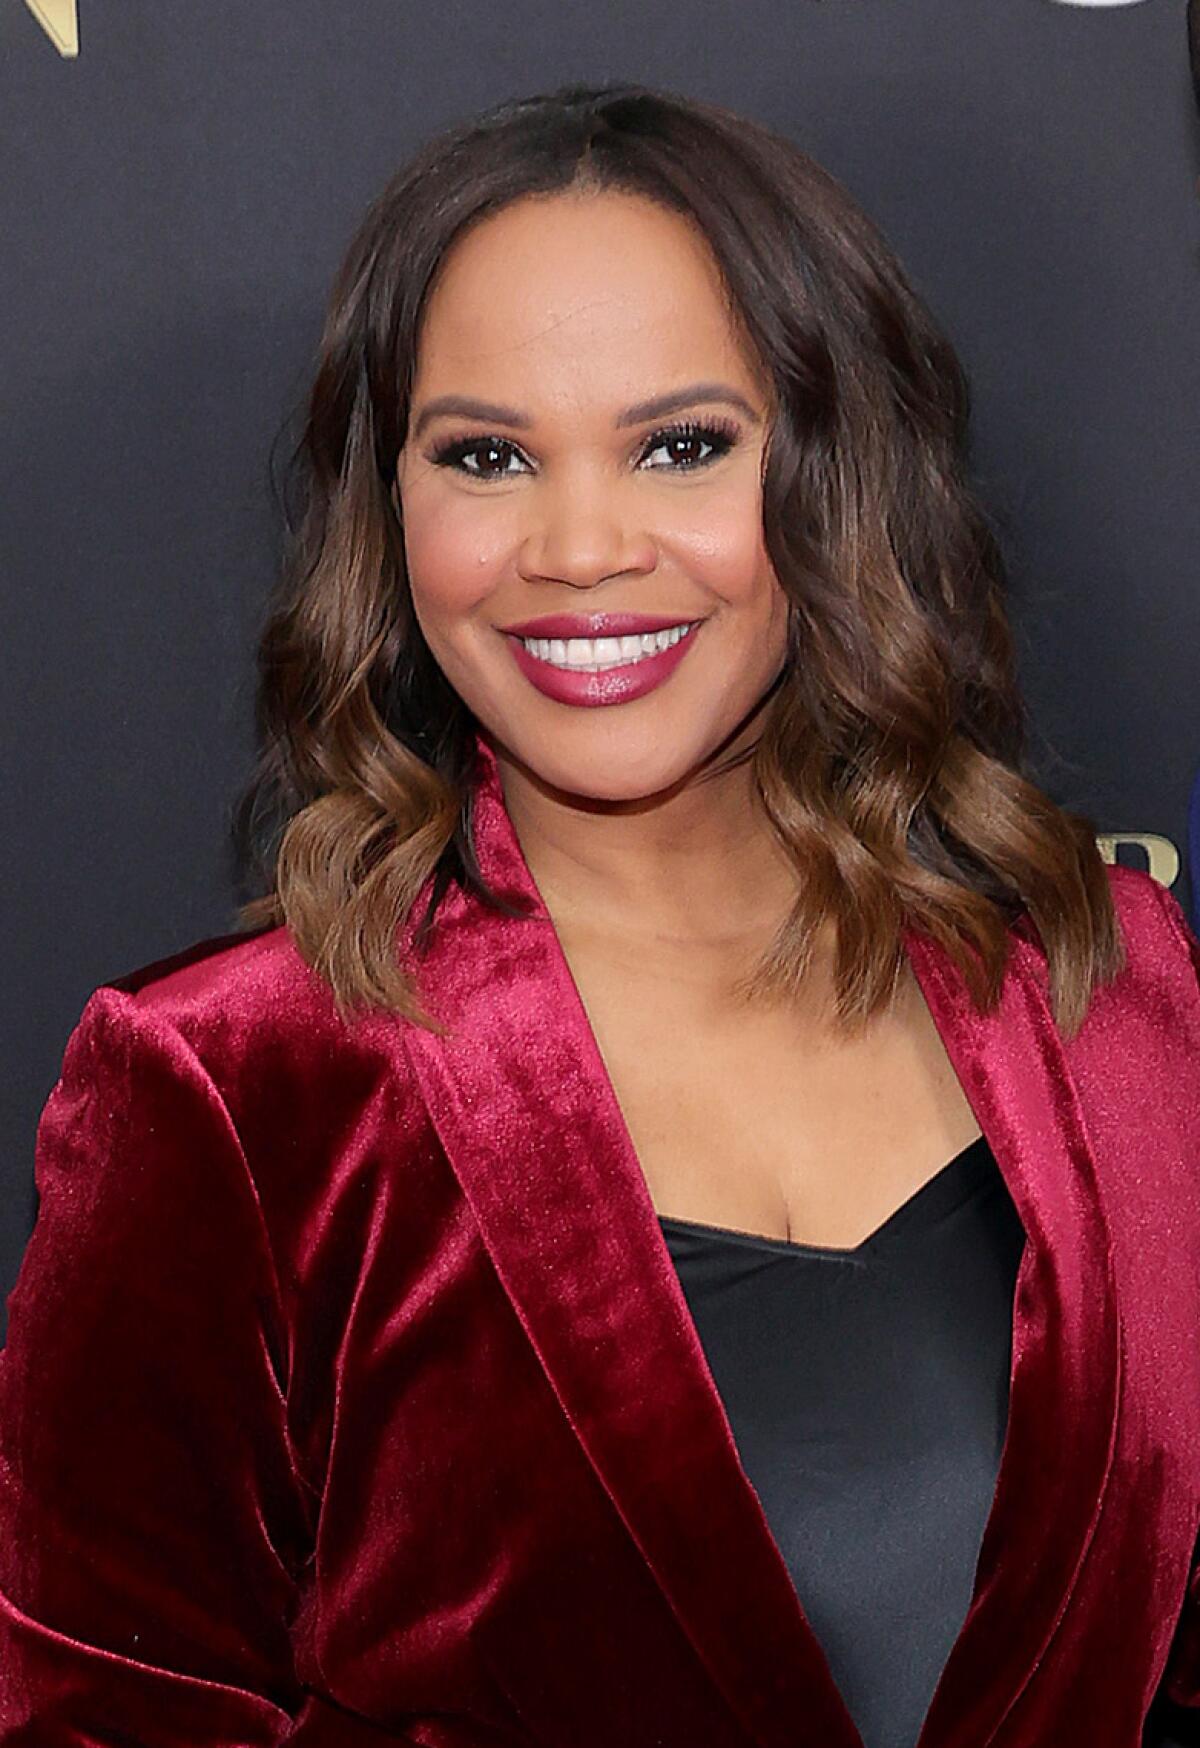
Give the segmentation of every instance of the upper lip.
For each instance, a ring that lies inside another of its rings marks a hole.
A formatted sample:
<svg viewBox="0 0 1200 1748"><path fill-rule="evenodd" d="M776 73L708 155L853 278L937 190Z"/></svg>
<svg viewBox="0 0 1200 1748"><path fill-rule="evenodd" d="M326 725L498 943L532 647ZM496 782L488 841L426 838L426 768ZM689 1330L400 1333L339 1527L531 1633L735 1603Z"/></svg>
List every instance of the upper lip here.
<svg viewBox="0 0 1200 1748"><path fill-rule="evenodd" d="M591 638L649 634L677 626L695 623L695 619L681 614L610 613L597 612L583 615L560 613L541 616L498 628L507 634L525 638Z"/></svg>

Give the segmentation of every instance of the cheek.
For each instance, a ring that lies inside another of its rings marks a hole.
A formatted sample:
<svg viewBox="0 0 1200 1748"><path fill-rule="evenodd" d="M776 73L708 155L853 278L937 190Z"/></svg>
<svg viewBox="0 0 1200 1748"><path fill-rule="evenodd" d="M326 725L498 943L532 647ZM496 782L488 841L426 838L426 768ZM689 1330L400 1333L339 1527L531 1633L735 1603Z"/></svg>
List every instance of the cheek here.
<svg viewBox="0 0 1200 1748"><path fill-rule="evenodd" d="M502 571L508 549L495 515L471 514L474 506L458 503L451 514L437 504L436 495L429 492L414 503L404 502L404 539L406 562L415 610L427 637L451 635L455 622L467 618L492 591Z"/></svg>
<svg viewBox="0 0 1200 1748"><path fill-rule="evenodd" d="M449 656L460 634L472 635L472 619L512 574L514 542L520 537L505 506L455 493L451 504L436 482L427 476L402 496L406 560L415 611L423 632L436 655ZM742 638L761 649L764 635L784 634L786 606L763 541L760 498L747 480L737 478L727 489L702 499L682 493L674 504L666 493L647 511L646 526L660 554L660 577L685 578L715 604L730 611ZM638 587L648 596L657 584L647 576Z"/></svg>
<svg viewBox="0 0 1200 1748"><path fill-rule="evenodd" d="M715 600L740 611L768 608L771 591L777 587L763 539L760 503L756 494L740 488L718 496L702 507L688 506L675 521L666 520L660 531L660 545L674 566L704 588Z"/></svg>
<svg viewBox="0 0 1200 1748"><path fill-rule="evenodd" d="M761 523L761 504L741 496L727 500L693 535L677 559L717 602L733 667L754 687L775 674L787 650L789 607L767 549Z"/></svg>

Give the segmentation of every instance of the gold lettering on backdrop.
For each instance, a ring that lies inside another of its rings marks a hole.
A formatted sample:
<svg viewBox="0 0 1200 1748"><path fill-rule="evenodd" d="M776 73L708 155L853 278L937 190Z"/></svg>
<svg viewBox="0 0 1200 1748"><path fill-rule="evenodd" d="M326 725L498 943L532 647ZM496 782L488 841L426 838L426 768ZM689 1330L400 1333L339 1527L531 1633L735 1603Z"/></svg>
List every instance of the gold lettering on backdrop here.
<svg viewBox="0 0 1200 1748"><path fill-rule="evenodd" d="M26 0L27 6L49 36L61 55L65 57L76 57L79 53L79 42L77 8L76 0Z"/></svg>
<svg viewBox="0 0 1200 1748"><path fill-rule="evenodd" d="M1096 841L1103 859L1109 863L1116 863L1119 846L1135 847L1144 853L1148 872L1166 887L1172 886L1179 875L1181 864L1180 854L1173 842L1164 836L1152 833L1123 832L1108 834L1098 834Z"/></svg>

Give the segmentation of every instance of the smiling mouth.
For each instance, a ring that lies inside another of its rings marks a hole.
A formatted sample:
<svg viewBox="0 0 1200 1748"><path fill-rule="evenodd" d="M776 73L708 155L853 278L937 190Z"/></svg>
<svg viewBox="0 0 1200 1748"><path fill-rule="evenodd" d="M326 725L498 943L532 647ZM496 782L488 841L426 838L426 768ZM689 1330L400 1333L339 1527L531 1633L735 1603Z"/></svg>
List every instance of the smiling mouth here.
<svg viewBox="0 0 1200 1748"><path fill-rule="evenodd" d="M683 623L651 633L613 637L577 638L515 638L531 656L561 670L573 672L599 672L618 667L631 667L662 653L692 633L701 620Z"/></svg>

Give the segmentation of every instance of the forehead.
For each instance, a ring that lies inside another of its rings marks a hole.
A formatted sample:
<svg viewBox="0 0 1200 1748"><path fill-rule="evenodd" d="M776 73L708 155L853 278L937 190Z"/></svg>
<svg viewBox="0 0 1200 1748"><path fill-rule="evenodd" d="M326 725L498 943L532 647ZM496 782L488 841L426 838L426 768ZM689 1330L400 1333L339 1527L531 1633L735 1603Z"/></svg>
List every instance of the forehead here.
<svg viewBox="0 0 1200 1748"><path fill-rule="evenodd" d="M726 300L717 263L701 230L685 217L640 196L610 193L523 198L477 224L448 251L427 302L418 343L417 380L421 393L474 388L526 400L539 389L567 396L603 389L606 398L630 400L686 376L717 374L749 386L754 368Z"/></svg>

